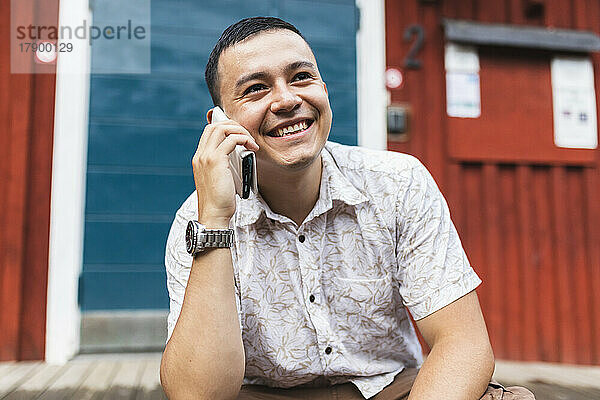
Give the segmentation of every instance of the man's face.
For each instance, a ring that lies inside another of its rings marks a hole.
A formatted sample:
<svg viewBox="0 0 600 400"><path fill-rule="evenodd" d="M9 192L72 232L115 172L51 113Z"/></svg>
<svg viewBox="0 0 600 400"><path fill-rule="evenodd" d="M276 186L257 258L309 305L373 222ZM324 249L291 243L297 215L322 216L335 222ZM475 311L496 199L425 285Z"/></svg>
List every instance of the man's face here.
<svg viewBox="0 0 600 400"><path fill-rule="evenodd" d="M220 57L218 70L221 101L226 114L246 128L255 139L260 148L257 154L259 169L285 168L298 169L305 168L317 159L327 139L331 127L332 115L326 88L318 70L315 58L307 44L299 35L287 30L273 30L259 33L223 51ZM289 131L283 134L284 129Z"/></svg>

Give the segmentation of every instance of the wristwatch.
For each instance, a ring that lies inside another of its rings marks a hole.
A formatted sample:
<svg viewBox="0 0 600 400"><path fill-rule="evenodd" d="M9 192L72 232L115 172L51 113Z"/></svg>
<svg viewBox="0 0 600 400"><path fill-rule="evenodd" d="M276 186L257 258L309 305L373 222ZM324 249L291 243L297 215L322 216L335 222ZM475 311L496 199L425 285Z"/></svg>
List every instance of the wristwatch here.
<svg viewBox="0 0 600 400"><path fill-rule="evenodd" d="M208 229L197 221L195 220L189 220L186 231L186 246L187 252L193 256L207 248L219 248L232 247L233 243L234 235L233 229Z"/></svg>

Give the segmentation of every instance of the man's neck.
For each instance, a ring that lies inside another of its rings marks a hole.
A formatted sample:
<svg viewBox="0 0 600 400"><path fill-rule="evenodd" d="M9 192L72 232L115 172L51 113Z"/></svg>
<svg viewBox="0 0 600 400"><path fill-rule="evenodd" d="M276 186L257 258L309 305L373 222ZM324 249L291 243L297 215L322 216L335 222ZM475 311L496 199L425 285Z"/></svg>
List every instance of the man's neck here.
<svg viewBox="0 0 600 400"><path fill-rule="evenodd" d="M259 189L262 197L273 211L292 219L299 227L308 215L314 206L319 196L322 168L322 158L321 155L309 166L305 169L298 171L291 171L274 170L260 171L265 174L261 180L259 172Z"/></svg>

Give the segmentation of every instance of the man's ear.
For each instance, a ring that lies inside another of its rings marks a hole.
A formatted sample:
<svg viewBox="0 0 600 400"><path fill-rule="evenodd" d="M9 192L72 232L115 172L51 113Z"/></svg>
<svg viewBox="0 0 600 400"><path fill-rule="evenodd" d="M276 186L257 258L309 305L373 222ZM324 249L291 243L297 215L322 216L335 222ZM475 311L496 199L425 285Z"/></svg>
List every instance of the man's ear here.
<svg viewBox="0 0 600 400"><path fill-rule="evenodd" d="M210 124L212 120L212 118L213 108L211 108L207 111L206 115L207 121Z"/></svg>

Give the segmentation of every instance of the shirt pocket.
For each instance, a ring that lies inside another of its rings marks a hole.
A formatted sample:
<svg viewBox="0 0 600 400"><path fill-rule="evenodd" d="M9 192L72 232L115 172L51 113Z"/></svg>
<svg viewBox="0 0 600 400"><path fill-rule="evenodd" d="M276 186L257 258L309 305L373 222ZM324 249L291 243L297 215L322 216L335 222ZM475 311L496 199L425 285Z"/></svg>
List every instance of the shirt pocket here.
<svg viewBox="0 0 600 400"><path fill-rule="evenodd" d="M332 308L332 317L337 322L338 334L347 347L364 349L366 343L374 343L373 340L387 338L393 333L395 307L393 299L393 283L390 275L383 278L373 279L356 279L333 277L330 304Z"/></svg>

